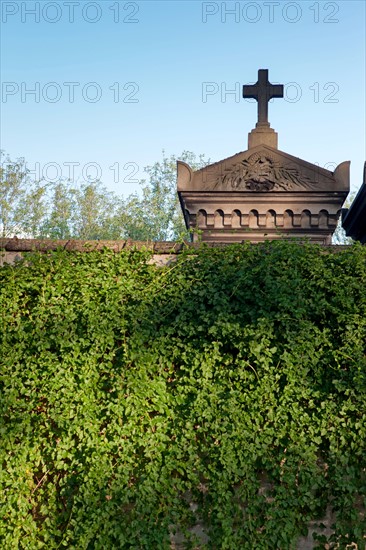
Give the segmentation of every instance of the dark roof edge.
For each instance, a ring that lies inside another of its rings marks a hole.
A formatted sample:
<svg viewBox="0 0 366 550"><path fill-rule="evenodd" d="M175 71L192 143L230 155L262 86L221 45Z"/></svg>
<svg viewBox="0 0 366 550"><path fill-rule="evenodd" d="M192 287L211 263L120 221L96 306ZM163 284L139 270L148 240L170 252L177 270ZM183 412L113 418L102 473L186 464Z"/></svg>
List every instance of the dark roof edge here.
<svg viewBox="0 0 366 550"><path fill-rule="evenodd" d="M349 209L343 211L342 220L342 224L347 236L351 237L356 240L361 241L362 245L366 243L366 162L364 163L363 182L360 189L357 194Z"/></svg>

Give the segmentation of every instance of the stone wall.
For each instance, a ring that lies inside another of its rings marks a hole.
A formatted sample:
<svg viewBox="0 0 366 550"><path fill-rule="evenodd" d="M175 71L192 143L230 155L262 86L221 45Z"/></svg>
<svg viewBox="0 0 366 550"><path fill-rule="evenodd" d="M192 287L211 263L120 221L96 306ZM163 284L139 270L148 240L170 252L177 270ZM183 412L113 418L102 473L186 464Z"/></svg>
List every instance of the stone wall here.
<svg viewBox="0 0 366 550"><path fill-rule="evenodd" d="M296 550L313 550L318 543L313 538L313 533L315 533L329 537L334 532L331 527L335 520L330 507L328 507L325 517L319 520L310 522L309 527L308 535L299 538L296 545ZM184 550L186 547L186 540L181 533L175 531L172 525L170 538L171 544L171 550ZM189 530L191 534L197 537L201 544L207 544L208 538L205 528L202 524L198 524ZM190 507L194 512L197 506L191 501ZM351 544L346 548L357 550L357 546ZM321 529L317 528L317 524L321 523L325 526ZM326 544L323 550L330 550L330 546Z"/></svg>
<svg viewBox="0 0 366 550"><path fill-rule="evenodd" d="M63 249L72 252L88 252L107 248L117 253L126 250L140 250L145 249L153 252L153 256L151 262L159 266L163 266L169 264L187 245L194 248L200 245L187 243L187 244L172 242L146 242L126 240L112 241L61 240L33 239L19 239L17 238L5 239L0 239L0 267L6 264L13 264L23 258L25 252L37 252L45 253L62 248Z"/></svg>
<svg viewBox="0 0 366 550"><path fill-rule="evenodd" d="M37 252L45 253L62 248L63 249L72 252L88 252L107 248L117 253L126 250L140 250L145 249L151 251L153 255L151 262L159 266L163 266L172 262L177 255L187 248L194 250L199 248L203 245L199 242L193 243L185 242L180 243L167 241L157 242L147 241L149 242L127 240L105 241L72 240L24 239L20 239L16 238L0 238L0 267L5 264L13 264L17 261L22 259L24 253L31 252ZM323 245L323 248L335 252L340 251L350 245ZM213 248L221 248L233 243L207 242L203 246Z"/></svg>

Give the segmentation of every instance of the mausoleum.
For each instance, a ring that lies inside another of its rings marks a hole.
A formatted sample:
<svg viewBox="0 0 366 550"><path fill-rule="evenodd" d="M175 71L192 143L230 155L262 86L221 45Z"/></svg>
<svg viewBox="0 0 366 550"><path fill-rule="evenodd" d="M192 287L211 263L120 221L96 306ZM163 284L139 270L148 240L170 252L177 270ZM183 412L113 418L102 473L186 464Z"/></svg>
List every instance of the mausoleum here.
<svg viewBox="0 0 366 550"><path fill-rule="evenodd" d="M283 85L272 85L268 79L268 69L259 69L256 85L243 85L243 98L255 98L258 103L258 120L255 128L248 134L248 149L194 172L186 163L178 161L177 172L177 189L187 229L199 229L193 233L193 240L230 243L246 241L257 242L282 238L304 238L322 244L330 244L332 235L336 228L343 204L349 191L349 161L341 162L333 172L279 150L277 134L268 122L268 103L270 99L283 97Z"/></svg>

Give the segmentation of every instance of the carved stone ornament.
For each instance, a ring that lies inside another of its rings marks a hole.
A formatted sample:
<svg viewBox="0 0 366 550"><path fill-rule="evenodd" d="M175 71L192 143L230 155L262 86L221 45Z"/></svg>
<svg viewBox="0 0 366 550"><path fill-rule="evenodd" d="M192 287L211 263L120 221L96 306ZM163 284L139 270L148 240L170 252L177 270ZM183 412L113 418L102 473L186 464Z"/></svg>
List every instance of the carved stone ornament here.
<svg viewBox="0 0 366 550"><path fill-rule="evenodd" d="M267 154L255 153L248 158L233 166L227 173L220 176L215 184L215 188L223 186L228 189L237 190L247 190L259 192L274 191L289 191L293 189L310 189L314 187L314 183L309 178L302 174L295 168L284 166Z"/></svg>

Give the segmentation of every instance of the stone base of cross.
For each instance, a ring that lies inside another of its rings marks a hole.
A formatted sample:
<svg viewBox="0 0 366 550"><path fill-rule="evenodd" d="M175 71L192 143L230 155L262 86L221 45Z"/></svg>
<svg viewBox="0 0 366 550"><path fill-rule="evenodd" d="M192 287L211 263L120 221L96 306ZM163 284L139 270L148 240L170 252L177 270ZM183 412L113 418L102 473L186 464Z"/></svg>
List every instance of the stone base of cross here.
<svg viewBox="0 0 366 550"><path fill-rule="evenodd" d="M259 145L267 145L273 148L278 149L278 135L274 129L270 128L269 123L263 124L257 123L256 128L251 131L248 135L248 150Z"/></svg>

